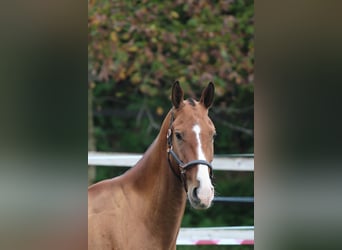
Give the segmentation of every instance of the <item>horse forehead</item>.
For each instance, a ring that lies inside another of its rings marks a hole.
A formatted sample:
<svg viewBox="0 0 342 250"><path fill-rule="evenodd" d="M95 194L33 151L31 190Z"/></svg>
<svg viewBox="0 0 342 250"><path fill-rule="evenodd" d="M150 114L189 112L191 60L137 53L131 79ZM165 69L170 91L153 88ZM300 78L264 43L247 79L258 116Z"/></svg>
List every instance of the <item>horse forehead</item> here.
<svg viewBox="0 0 342 250"><path fill-rule="evenodd" d="M184 117L187 121L191 122L195 121L198 122L198 121L204 119L202 118L208 117L208 114L206 109L200 105L197 104L193 106L187 103L186 103L180 112L181 114L179 115L184 116Z"/></svg>
<svg viewBox="0 0 342 250"><path fill-rule="evenodd" d="M200 133L201 131L201 128L199 124L195 124L192 128L192 131L195 132L195 133L197 137Z"/></svg>
<svg viewBox="0 0 342 250"><path fill-rule="evenodd" d="M204 134L205 135L211 133L209 132L215 129L212 125L212 121L211 123L209 118L209 122L203 122L203 121L196 123L194 123L191 127L192 132L195 134L196 138L198 137L198 139L203 139L200 137Z"/></svg>
<svg viewBox="0 0 342 250"><path fill-rule="evenodd" d="M201 131L204 131L212 128L213 124L208 115L207 112L203 112L202 110L194 110L190 111L183 111L180 115L180 119L178 119L177 124L181 127L187 128L191 131L196 124L200 127Z"/></svg>

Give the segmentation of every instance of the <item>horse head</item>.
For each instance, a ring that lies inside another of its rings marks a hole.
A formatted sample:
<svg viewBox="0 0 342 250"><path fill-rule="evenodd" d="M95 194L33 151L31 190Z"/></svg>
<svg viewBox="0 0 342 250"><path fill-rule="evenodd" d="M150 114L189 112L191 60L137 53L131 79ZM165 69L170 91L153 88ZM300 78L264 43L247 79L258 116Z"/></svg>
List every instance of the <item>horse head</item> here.
<svg viewBox="0 0 342 250"><path fill-rule="evenodd" d="M213 145L215 134L216 134L214 125L208 115L208 110L211 106L213 102L214 92L214 85L210 82L207 87L203 90L200 100L197 101L191 98L184 100L184 93L180 86L178 80L173 84L171 100L172 99L173 106L168 138L169 146L169 151L173 157L171 156L172 166L178 166L178 171L184 184L190 204L196 209L204 209L210 207L212 201L214 197L214 188L212 184L212 168L211 163L213 159L214 151Z"/></svg>

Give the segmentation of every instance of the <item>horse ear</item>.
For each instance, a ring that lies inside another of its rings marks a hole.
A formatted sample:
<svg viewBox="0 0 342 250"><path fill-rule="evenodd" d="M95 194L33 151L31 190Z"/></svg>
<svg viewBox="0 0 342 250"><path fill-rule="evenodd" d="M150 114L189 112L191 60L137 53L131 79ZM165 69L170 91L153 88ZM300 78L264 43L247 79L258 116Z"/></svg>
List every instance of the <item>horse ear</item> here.
<svg viewBox="0 0 342 250"><path fill-rule="evenodd" d="M208 85L202 92L202 94L200 99L200 103L202 103L207 109L210 108L213 102L215 89L214 84L211 82L210 81Z"/></svg>
<svg viewBox="0 0 342 250"><path fill-rule="evenodd" d="M172 102L175 108L178 109L182 103L183 102L184 94L182 89L178 81L176 81L173 83L172 90L172 97L171 95Z"/></svg>

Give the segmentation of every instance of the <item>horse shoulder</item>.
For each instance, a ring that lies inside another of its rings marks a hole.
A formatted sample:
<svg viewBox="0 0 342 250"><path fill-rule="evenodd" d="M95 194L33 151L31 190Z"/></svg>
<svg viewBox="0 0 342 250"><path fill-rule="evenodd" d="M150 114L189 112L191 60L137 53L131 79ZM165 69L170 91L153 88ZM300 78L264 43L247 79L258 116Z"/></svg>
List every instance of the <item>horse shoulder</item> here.
<svg viewBox="0 0 342 250"><path fill-rule="evenodd" d="M89 249L124 249L118 244L120 238L123 237L124 231L124 227L122 223L124 216L126 210L127 212L127 204L121 178L116 178L102 181L93 185L88 188L88 245Z"/></svg>
<svg viewBox="0 0 342 250"><path fill-rule="evenodd" d="M107 212L111 213L115 210L119 210L125 203L126 198L122 183L119 176L117 178L105 180L97 183L93 185L88 188L88 214L93 214Z"/></svg>

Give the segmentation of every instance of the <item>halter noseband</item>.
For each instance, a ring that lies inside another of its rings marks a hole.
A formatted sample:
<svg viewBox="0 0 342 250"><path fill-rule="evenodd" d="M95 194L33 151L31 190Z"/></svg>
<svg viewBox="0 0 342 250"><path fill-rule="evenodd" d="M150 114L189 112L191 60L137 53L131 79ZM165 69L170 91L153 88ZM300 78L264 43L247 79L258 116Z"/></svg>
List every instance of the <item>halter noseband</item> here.
<svg viewBox="0 0 342 250"><path fill-rule="evenodd" d="M167 157L169 165L172 171L179 180L183 183L185 191L187 192L186 173L187 170L196 165L200 164L208 166L210 170L210 179L214 178L213 177L213 169L212 165L208 162L204 160L194 160L187 163L185 163L181 160L179 158L173 150L172 139L172 132L173 134L172 128L172 124L174 120L174 114L172 110L171 115L169 128L167 134L167 141L168 145L167 152L168 153ZM170 155L172 156L177 163L178 166L180 171L180 176L178 175L177 174L172 166L170 159Z"/></svg>

